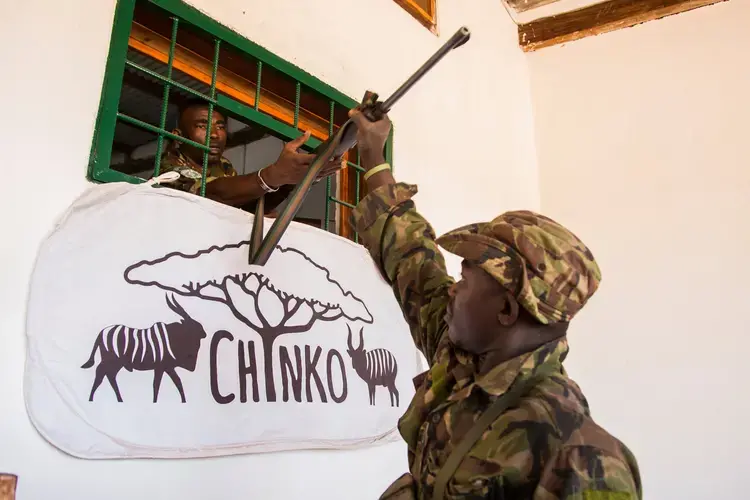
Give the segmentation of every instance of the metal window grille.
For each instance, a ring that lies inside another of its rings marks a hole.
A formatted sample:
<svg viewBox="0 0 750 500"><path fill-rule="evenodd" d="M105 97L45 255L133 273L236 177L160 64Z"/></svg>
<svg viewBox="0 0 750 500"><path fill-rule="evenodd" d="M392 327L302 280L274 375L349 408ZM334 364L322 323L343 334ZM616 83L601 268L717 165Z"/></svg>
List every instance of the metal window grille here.
<svg viewBox="0 0 750 500"><path fill-rule="evenodd" d="M212 120L208 120L205 143L201 144L166 130L170 101L179 94L202 99L207 103L210 117L216 108L229 116L261 128L281 140L288 141L299 136L302 119L317 127L303 148L310 151L336 130L346 118L345 111L357 105L356 101L300 69L218 23L180 0L118 0L99 110L89 163L89 179L98 182L122 181L140 184L144 179L112 168L111 161L116 127L125 125L156 135L156 148L152 173L159 176L165 139L189 144L204 152L200 196L205 196L209 146ZM347 158L348 171L339 177L339 197L333 193L331 177L326 180L324 229L329 231L332 204L339 209L339 232L357 241L357 237L347 230L346 213L357 205L362 194L360 178L362 170L356 152L350 151ZM144 76L163 87L157 124L125 113L120 108L123 81L128 72ZM254 62L254 81L242 79L222 66L222 57L226 58L226 48L247 63ZM203 60L178 42L186 30L212 42L212 56ZM145 10L158 13L164 22L171 24L161 37L137 21L138 13ZM205 65L193 77L199 80L198 84L191 85L177 79L175 73L188 71L182 57L192 57ZM283 78L293 83L293 94L286 99L264 84L270 72L275 79ZM327 101L327 116L321 117L302 106L302 93L318 102ZM392 164L392 134L386 146L385 159ZM151 64L156 58L161 66L157 71ZM133 53L144 54L149 57L132 57Z"/></svg>

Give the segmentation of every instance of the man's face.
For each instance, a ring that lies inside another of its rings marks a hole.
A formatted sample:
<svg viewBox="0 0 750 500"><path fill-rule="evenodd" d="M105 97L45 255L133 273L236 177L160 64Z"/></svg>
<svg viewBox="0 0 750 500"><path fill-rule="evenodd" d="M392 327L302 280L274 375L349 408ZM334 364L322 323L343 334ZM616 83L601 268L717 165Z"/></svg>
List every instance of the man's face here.
<svg viewBox="0 0 750 500"><path fill-rule="evenodd" d="M205 144L206 136L206 132L208 125L208 106L193 106L184 110L180 118L179 131L182 136L201 144ZM225 118L218 112L214 110L212 119L211 128L209 162L213 163L220 161L226 146L227 135ZM179 147L181 151L197 163L201 164L203 160L203 151L191 145L182 142Z"/></svg>
<svg viewBox="0 0 750 500"><path fill-rule="evenodd" d="M497 334L498 328L498 316L501 312L505 290L497 281L481 268L465 260L462 263L462 279L453 285L450 291L451 300L449 304L446 316L446 321L449 327L448 334L452 342L459 347L474 354L481 354Z"/></svg>

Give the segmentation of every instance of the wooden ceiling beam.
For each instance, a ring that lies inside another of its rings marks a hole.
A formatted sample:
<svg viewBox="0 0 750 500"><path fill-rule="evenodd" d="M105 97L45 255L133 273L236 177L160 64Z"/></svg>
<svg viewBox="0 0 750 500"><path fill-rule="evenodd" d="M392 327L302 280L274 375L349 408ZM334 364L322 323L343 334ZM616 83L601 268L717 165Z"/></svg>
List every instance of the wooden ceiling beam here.
<svg viewBox="0 0 750 500"><path fill-rule="evenodd" d="M608 0L601 3L582 8L577 10L539 19L518 26L519 44L524 51L528 52L628 27L695 9L722 2L728 0Z"/></svg>

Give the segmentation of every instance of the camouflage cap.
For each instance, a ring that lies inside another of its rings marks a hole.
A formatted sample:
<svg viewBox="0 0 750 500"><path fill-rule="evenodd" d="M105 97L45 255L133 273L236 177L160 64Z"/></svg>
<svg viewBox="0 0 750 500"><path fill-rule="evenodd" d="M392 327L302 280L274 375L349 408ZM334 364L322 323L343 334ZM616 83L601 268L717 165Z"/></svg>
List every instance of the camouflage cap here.
<svg viewBox="0 0 750 500"><path fill-rule="evenodd" d="M544 324L569 321L581 309L596 290L601 280L601 272L591 252L573 233L549 218L530 211L515 211L502 214L490 222L467 225L449 232L437 239L437 243L446 250L478 265L504 286L516 294L520 304L539 321Z"/></svg>

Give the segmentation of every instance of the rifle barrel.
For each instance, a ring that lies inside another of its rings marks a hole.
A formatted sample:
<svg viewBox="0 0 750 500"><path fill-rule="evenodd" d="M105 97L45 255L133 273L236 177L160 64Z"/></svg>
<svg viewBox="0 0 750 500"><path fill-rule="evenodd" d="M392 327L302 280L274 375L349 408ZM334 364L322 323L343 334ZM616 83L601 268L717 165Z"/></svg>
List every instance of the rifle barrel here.
<svg viewBox="0 0 750 500"><path fill-rule="evenodd" d="M383 103L382 108L385 113L389 112L392 107L405 94L433 67L444 57L451 51L467 42L470 37L470 30L466 27L462 27L434 54L411 76L387 99Z"/></svg>
<svg viewBox="0 0 750 500"><path fill-rule="evenodd" d="M315 151L316 156L302 180L298 183L286 207L276 219L259 245L258 240L263 231L263 211L256 212L251 241L249 263L262 266L266 263L274 249L301 206L312 186L314 180L323 167L331 158L340 156L356 144L356 125L349 119L337 133L318 146ZM467 42L470 37L470 32L467 27L462 27L405 82L383 103L381 109L387 113L396 102L405 94L434 66L449 52Z"/></svg>

